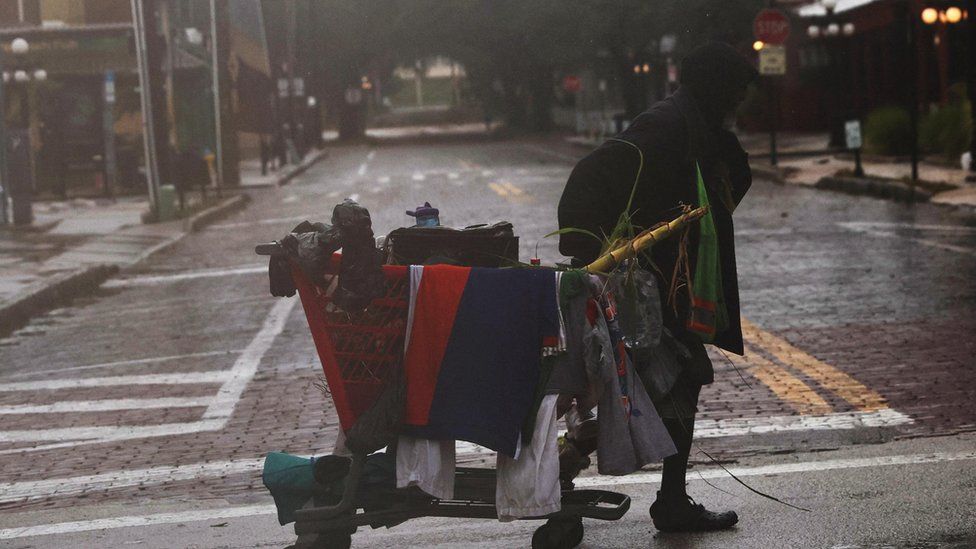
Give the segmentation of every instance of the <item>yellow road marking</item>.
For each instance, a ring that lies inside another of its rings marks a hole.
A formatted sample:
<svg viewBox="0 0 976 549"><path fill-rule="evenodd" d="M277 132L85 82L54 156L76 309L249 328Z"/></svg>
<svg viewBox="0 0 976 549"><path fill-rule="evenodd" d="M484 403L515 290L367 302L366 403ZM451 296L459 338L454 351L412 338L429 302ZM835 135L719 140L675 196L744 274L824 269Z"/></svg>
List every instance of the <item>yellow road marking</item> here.
<svg viewBox="0 0 976 549"><path fill-rule="evenodd" d="M802 415L819 415L828 414L834 411L827 401L802 381L777 364L760 355L753 348L749 348L750 354L745 358L730 354L729 359L739 368L746 371L770 389L783 401L787 403L797 412Z"/></svg>
<svg viewBox="0 0 976 549"><path fill-rule="evenodd" d="M827 364L812 356L779 337L760 328L743 318L742 323L743 335L751 343L767 351L779 361L801 372L840 397L861 411L875 411L888 408L885 398L867 387L836 367Z"/></svg>
<svg viewBox="0 0 976 549"><path fill-rule="evenodd" d="M493 182L487 185L498 195L503 197L509 195L509 190L503 186Z"/></svg>
<svg viewBox="0 0 976 549"><path fill-rule="evenodd" d="M515 196L521 196L525 192L510 182L504 182L503 185L508 191Z"/></svg>

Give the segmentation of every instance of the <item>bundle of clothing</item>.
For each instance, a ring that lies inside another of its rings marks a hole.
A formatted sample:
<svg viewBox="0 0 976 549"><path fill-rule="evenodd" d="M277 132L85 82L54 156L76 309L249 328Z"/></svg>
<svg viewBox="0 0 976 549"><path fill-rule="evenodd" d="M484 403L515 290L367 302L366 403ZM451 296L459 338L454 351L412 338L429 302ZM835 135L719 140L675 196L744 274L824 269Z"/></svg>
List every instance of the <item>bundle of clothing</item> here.
<svg viewBox="0 0 976 549"><path fill-rule="evenodd" d="M312 282L326 286L326 274L332 272L333 254L342 249L342 259L339 266L339 283L332 296L334 304L348 312L361 311L374 299L384 294L386 281L382 271L382 252L377 249L368 210L352 200L347 199L334 207L330 225L303 221L278 242L286 255L275 255L271 257L269 265L270 293L277 297L293 297L297 291L290 272L292 260Z"/></svg>
<svg viewBox="0 0 976 549"><path fill-rule="evenodd" d="M497 452L496 504L500 520L546 515L560 509L559 417L564 413L567 400L584 412L596 405L599 422L598 461L601 474L625 475L675 453L674 445L635 369L632 356L635 345L651 350L660 344L661 322L659 298L653 275L635 270L607 279L579 271L555 271L547 269L491 269L439 265L411 267L409 311L404 366L406 405L402 430L396 444L397 487L416 486L433 497L450 500L454 493L456 441L473 443ZM614 296L625 298L619 305Z"/></svg>

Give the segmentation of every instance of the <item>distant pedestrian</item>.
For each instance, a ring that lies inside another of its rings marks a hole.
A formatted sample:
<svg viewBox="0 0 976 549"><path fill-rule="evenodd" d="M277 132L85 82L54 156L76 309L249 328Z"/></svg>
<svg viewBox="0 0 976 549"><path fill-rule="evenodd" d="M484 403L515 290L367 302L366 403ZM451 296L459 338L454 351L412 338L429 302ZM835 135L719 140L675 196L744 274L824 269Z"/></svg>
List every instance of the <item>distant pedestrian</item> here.
<svg viewBox="0 0 976 549"><path fill-rule="evenodd" d="M751 82L757 77L754 67L731 46L713 42L693 50L682 62L681 87L670 97L649 107L627 129L581 160L571 174L558 207L560 228L574 227L598 234L611 234L634 191L631 209L633 224L645 229L678 216L683 205L701 205L703 192L710 206L715 230L711 233L696 227L690 231L685 247L675 238L653 246L652 256L661 289L665 327L689 353L681 359L682 371L666 395L655 397L655 404L679 452L664 461L661 488L649 513L660 531L703 531L730 528L739 521L735 512L710 512L687 496L685 480L700 387L713 381L714 375L704 342L740 355L743 349L733 233L732 214L753 181L746 154L728 127ZM573 232L560 235L560 251L582 265L593 261L601 251L596 239ZM675 277L685 264L688 271L684 277ZM699 258L712 260L707 269Z"/></svg>

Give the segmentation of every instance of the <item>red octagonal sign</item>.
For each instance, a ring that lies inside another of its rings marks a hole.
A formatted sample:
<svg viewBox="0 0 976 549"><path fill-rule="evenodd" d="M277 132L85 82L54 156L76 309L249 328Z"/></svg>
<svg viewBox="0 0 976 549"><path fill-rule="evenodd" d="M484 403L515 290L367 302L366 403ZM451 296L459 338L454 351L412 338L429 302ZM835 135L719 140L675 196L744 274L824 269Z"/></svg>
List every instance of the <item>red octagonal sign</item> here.
<svg viewBox="0 0 976 549"><path fill-rule="evenodd" d="M771 44L776 45L784 43L790 34L790 22L788 17L782 11L774 9L764 9L756 16L753 26L755 38L767 44Z"/></svg>

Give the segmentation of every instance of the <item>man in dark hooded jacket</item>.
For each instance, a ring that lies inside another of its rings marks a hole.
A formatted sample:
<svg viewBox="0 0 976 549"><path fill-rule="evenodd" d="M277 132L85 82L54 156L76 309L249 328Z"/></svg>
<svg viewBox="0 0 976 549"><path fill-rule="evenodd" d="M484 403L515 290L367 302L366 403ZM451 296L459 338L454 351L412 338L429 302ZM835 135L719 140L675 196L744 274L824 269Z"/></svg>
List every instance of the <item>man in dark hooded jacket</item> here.
<svg viewBox="0 0 976 549"><path fill-rule="evenodd" d="M693 50L681 63L681 88L637 117L627 129L578 162L568 181L558 206L559 227L583 229L599 235L610 235L633 192L631 221L637 228L648 228L679 216L683 205L699 206L696 168L701 170L716 229L721 295L728 321L709 343L741 356L743 349L733 234L732 213L749 188L752 180L747 156L727 124L744 98L748 85L758 76L753 66L730 45L712 42ZM687 327L690 306L687 287L669 293L679 254L679 237L654 245L651 254L662 293L664 324L676 343L681 370L668 393L653 399L679 452L665 460L660 491L650 511L656 527L663 531L701 531L729 528L739 520L734 512L712 513L686 495L685 478L700 387L713 381L713 370L701 337ZM568 232L560 236L559 250L580 265L589 263L599 255L601 244L585 234ZM698 226L689 231L686 248L688 260L680 259L681 265L696 266L699 239Z"/></svg>

